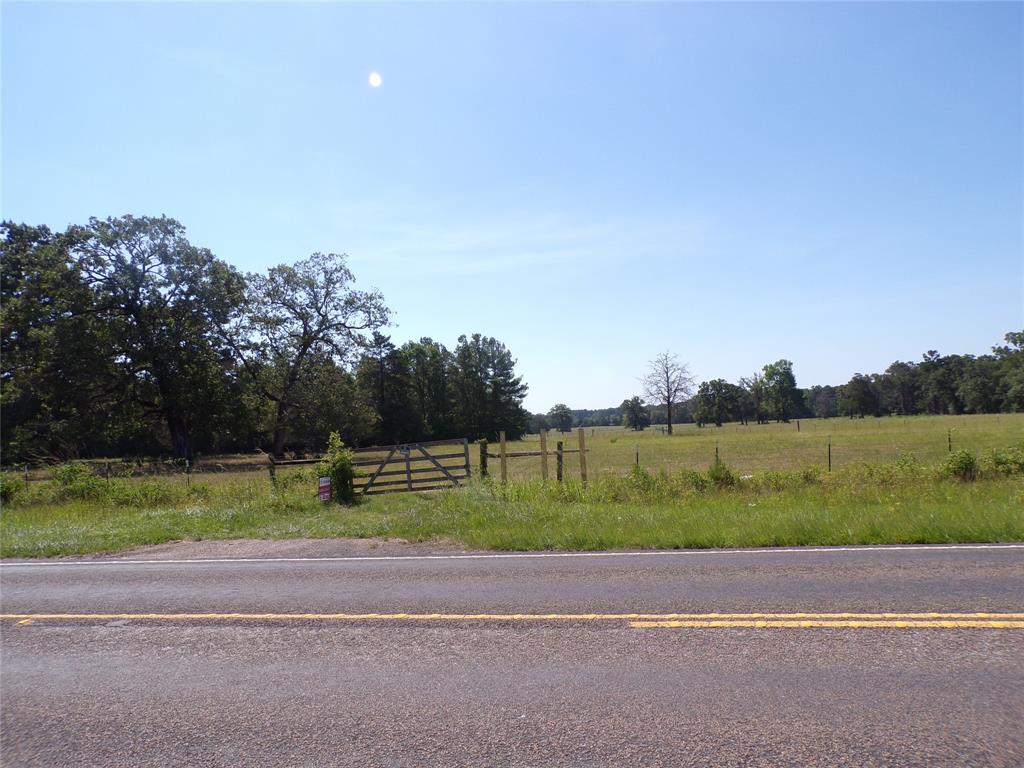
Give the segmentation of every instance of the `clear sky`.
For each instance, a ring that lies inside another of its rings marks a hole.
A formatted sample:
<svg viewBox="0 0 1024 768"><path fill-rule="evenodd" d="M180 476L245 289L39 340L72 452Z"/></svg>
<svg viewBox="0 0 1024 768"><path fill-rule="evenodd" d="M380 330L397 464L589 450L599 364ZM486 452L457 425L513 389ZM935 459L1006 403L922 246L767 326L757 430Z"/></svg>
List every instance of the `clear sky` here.
<svg viewBox="0 0 1024 768"><path fill-rule="evenodd" d="M174 216L187 226L190 239L247 272L302 258L317 250L349 253L360 287L378 287L395 313L394 342L428 335L453 348L459 333L482 332L506 343L530 387L527 408L611 406L636 393L648 359L668 348L688 362L697 379L737 379L780 357L792 359L800 386L843 383L855 372L879 372L895 359L919 359L924 350L983 354L1008 331L1024 327L1024 3L790 4L60 4L2 3L2 216L56 227L124 213ZM371 70L383 76L379 89L367 82Z"/></svg>

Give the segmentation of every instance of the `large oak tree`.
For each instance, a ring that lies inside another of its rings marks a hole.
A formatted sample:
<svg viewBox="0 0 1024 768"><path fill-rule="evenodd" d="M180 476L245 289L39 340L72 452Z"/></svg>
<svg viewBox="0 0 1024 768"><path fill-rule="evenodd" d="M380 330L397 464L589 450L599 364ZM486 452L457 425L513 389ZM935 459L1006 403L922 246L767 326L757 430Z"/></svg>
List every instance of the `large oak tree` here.
<svg viewBox="0 0 1024 768"><path fill-rule="evenodd" d="M94 298L90 312L103 327L107 342L101 351L115 378L118 393L151 414L158 415L166 424L173 454L183 458L192 456L195 431L215 429L217 420L229 414L234 400L229 373L230 358L215 330L231 321L241 303L245 280L233 267L215 258L208 249L193 246L186 238L184 226L169 217L125 216L102 220L91 218L88 226L69 229L76 269Z"/></svg>
<svg viewBox="0 0 1024 768"><path fill-rule="evenodd" d="M356 361L360 352L368 346L373 332L387 324L389 312L379 291L361 291L354 288L355 279L347 264L346 255L318 253L298 262L271 267L265 275L250 274L244 314L240 322L226 331L226 336L234 346L243 364L258 384L261 394L274 403L273 451L276 456L283 452L288 432L297 418L301 403L298 397L304 380L325 357L346 368Z"/></svg>

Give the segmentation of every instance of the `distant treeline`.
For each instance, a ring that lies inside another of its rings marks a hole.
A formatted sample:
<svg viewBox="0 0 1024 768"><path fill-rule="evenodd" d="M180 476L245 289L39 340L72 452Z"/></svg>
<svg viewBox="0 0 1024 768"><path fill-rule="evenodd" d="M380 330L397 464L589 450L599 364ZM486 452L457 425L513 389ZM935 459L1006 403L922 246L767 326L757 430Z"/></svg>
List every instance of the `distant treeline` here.
<svg viewBox="0 0 1024 768"><path fill-rule="evenodd" d="M790 361L782 360L765 366L761 371L734 384L721 379L701 382L695 394L673 407L673 423L721 424L727 422L787 421L794 418L855 417L891 415L1024 412L1024 332L1007 332L1003 345L993 346L991 355L941 355L933 350L924 354L920 363L896 361L881 374L856 374L845 385L798 388ZM531 429L609 426L643 426L666 423L666 406L645 403L637 397L625 400L619 407L589 410L557 406L548 413L532 415Z"/></svg>
<svg viewBox="0 0 1024 768"><path fill-rule="evenodd" d="M357 291L344 256L317 253L302 261L273 267L263 274L243 274L186 239L184 228L173 219L126 216L90 222L56 234L46 228L3 222L0 261L0 452L4 461L168 454L187 459L195 454L262 449L276 453L320 450L333 430L351 445L456 437L495 437L501 429L516 438L526 430L529 416L522 406L527 387L515 373L513 356L498 340L477 334L461 336L453 351L427 337L396 348L382 332L391 314L378 291Z"/></svg>

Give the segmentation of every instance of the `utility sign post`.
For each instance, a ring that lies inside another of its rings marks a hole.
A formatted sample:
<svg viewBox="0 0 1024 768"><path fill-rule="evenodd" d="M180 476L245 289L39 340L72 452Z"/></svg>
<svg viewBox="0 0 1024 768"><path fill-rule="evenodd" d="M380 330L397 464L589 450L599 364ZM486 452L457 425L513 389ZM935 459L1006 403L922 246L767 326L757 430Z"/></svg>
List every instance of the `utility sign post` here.
<svg viewBox="0 0 1024 768"><path fill-rule="evenodd" d="M331 477L319 477L319 486L318 497L320 502L329 502L331 498Z"/></svg>

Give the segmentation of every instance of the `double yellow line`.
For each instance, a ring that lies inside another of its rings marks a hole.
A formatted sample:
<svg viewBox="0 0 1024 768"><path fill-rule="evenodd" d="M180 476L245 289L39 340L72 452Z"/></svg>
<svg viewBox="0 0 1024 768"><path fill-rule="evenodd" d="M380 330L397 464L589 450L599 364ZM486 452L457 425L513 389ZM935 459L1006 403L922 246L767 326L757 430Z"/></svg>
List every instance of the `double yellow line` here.
<svg viewBox="0 0 1024 768"><path fill-rule="evenodd" d="M24 625L42 621L185 621L216 622L245 621L390 622L625 622L632 628L712 629L716 628L769 629L871 629L1024 629L1024 613L954 613L932 612L905 613L560 613L210 613L0 613L0 620L12 620Z"/></svg>

